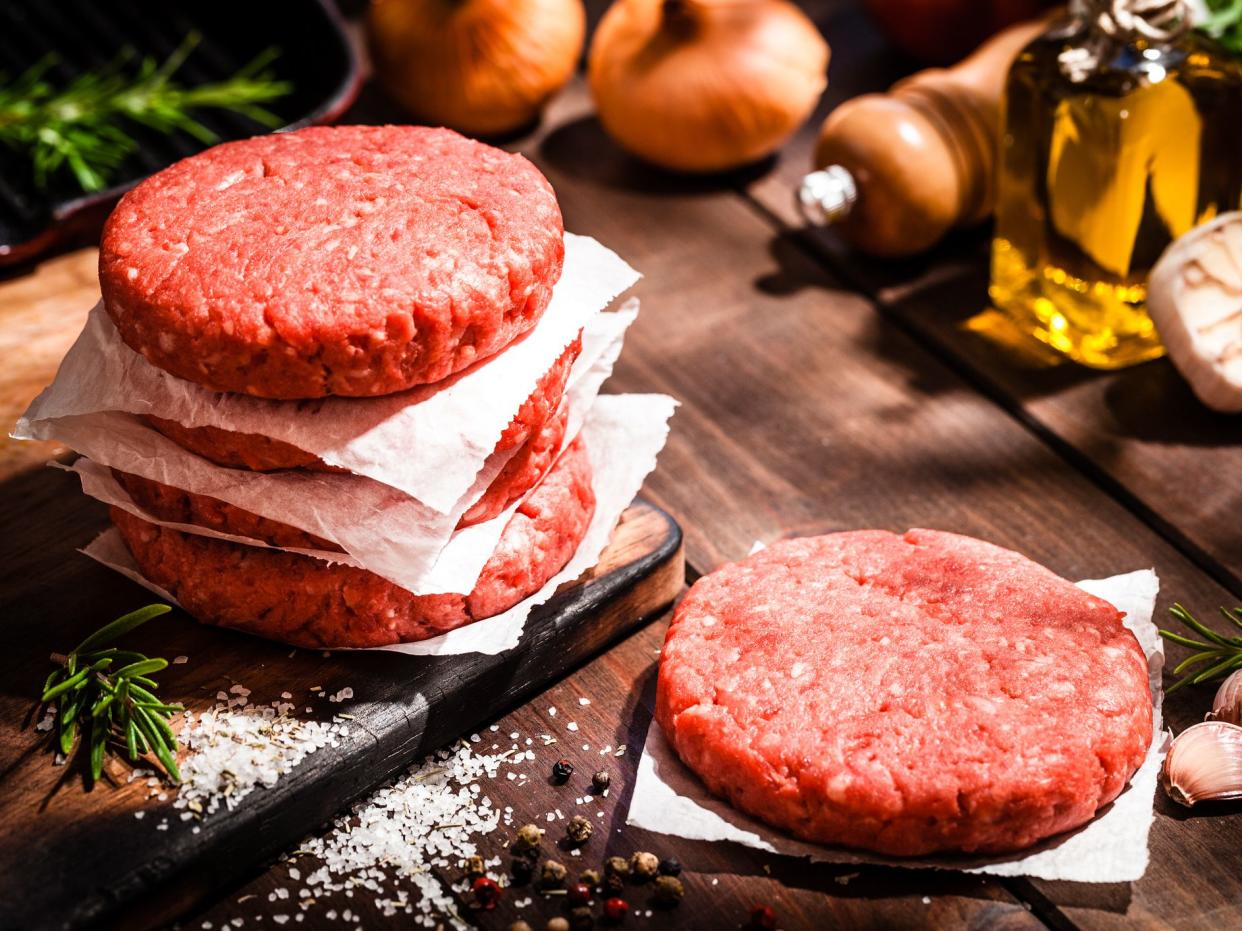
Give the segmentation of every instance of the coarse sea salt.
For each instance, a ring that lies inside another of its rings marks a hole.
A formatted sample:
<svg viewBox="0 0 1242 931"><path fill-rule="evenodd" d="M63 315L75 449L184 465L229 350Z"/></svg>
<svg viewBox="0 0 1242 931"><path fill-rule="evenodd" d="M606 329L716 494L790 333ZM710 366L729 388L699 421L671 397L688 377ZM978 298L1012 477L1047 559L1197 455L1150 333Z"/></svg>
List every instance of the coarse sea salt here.
<svg viewBox="0 0 1242 931"><path fill-rule="evenodd" d="M458 872L465 859L478 854L476 839L497 830L503 815L479 789L479 779L495 779L502 767L515 765L525 754L511 756L511 751L495 755L476 753L469 742L461 741L452 749L437 752L339 817L325 835L305 840L296 853L317 858L322 865L307 874L304 881L318 896L341 892L350 897L356 888L374 893L376 905L385 916L408 915L418 925L433 927L447 921L452 928L470 927L457 912L453 892L466 888L448 888L436 877L436 871ZM398 878L412 883L419 895L411 897L406 889L389 888ZM503 886L507 879L502 875L496 878Z"/></svg>
<svg viewBox="0 0 1242 931"><path fill-rule="evenodd" d="M174 806L188 811L182 818L210 815L224 806L231 810L257 787L270 788L307 756L347 735L349 726L338 718L328 722L295 719L289 716L294 707L290 702L277 701L265 706L241 704L250 690L234 684L233 697L221 691L222 700L215 707L200 714L188 714L178 737L188 754L180 765L182 781Z"/></svg>

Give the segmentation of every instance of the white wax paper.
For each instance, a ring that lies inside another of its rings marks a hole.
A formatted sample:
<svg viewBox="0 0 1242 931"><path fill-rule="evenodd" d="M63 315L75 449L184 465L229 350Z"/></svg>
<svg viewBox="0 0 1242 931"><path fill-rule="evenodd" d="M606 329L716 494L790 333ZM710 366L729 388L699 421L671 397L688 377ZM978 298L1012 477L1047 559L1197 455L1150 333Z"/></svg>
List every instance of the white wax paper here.
<svg viewBox="0 0 1242 931"><path fill-rule="evenodd" d="M1135 635L1148 658L1150 687L1154 706L1153 739L1146 759L1118 798L1084 827L1017 854L983 858L956 857L892 858L808 843L791 837L744 814L712 795L679 759L653 719L646 740L627 819L628 823L648 830L696 840L733 842L777 854L805 857L827 863L950 869L1006 876L1028 876L1042 879L1100 883L1134 881L1142 877L1148 863L1148 836L1153 818L1153 800L1158 775L1168 745L1161 717L1163 649L1152 615L1159 584L1154 571L1142 570L1106 579L1079 582L1081 588L1106 600L1126 613L1125 624Z"/></svg>
<svg viewBox="0 0 1242 931"><path fill-rule="evenodd" d="M272 437L319 456L324 461L402 491L436 512L449 514L475 484L503 430L539 380L592 317L637 281L639 275L614 253L589 238L566 233L564 270L540 323L520 341L445 383L376 398L332 398L303 401L275 401L216 392L161 371L124 344L101 306L93 310L81 335L64 359L54 381L32 403L12 432L17 439L60 439L55 422L59 419L103 412L150 414L191 426L209 426Z"/></svg>
<svg viewBox="0 0 1242 931"><path fill-rule="evenodd" d="M171 486L216 498L248 511L309 532L339 545L355 563L416 594L471 591L503 528L509 514L460 530L454 529L460 517L492 481L513 452L490 456L468 492L446 515L392 487L363 476L294 470L260 473L218 466L181 448L132 414L108 411L60 418L51 423L53 436L96 463L128 472ZM567 391L572 429L581 423L620 351L626 329L636 316L636 304L615 313L595 314L586 327L582 354L574 365ZM135 510L127 495L110 503ZM93 483L93 491L111 491L108 485ZM415 458L397 449L393 458Z"/></svg>
<svg viewBox="0 0 1242 931"><path fill-rule="evenodd" d="M599 397L587 417L582 432L593 466L593 485L597 500L594 516L578 549L567 565L538 592L503 613L425 641L374 648L414 655L450 655L474 652L494 655L517 646L529 611L549 600L561 584L571 581L597 563L623 510L628 507L655 465L657 455L667 439L669 421L677 402L664 395L618 395ZM142 576L115 528L107 530L81 551L133 580L173 604L170 594Z"/></svg>

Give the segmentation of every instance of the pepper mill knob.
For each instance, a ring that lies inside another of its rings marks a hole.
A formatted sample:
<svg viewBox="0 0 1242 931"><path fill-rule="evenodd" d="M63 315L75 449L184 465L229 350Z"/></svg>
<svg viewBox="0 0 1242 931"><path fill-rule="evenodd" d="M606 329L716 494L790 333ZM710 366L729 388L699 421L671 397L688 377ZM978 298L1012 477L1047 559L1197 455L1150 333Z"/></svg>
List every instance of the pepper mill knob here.
<svg viewBox="0 0 1242 931"><path fill-rule="evenodd" d="M880 256L905 256L931 247L953 227L974 225L990 215L995 200L994 181L1000 119L1000 104L1009 65L1020 50L1048 27L1045 19L1015 25L993 37L967 59L950 69L928 69L898 83L885 94L867 94L843 103L828 116L820 132L814 163L821 168L805 176L796 197L804 218L813 225L835 225L857 249Z"/></svg>

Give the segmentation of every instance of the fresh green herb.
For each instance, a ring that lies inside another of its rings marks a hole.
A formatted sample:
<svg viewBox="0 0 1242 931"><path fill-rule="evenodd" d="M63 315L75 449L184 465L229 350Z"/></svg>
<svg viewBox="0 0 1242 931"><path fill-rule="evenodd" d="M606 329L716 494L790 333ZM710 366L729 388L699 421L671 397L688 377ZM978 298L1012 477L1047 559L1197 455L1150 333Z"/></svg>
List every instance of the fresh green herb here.
<svg viewBox="0 0 1242 931"><path fill-rule="evenodd" d="M58 89L46 77L59 60L49 54L12 82L0 78L0 142L29 156L36 184L45 188L50 177L66 167L84 191L99 191L138 145L125 129L127 120L166 134L182 130L208 146L218 141L218 136L191 115L193 110L212 108L240 113L272 129L281 123L278 117L259 105L290 93L292 84L275 79L268 67L278 54L270 49L225 81L186 88L171 79L201 39L193 32L161 66L154 58L145 57L131 74L126 68L134 53L124 51L112 65L99 72L84 73Z"/></svg>
<svg viewBox="0 0 1242 931"><path fill-rule="evenodd" d="M1242 55L1242 0L1206 0L1208 15L1204 20L1197 24L1197 28L1218 41L1236 54Z"/></svg>
<svg viewBox="0 0 1242 931"><path fill-rule="evenodd" d="M1170 614L1205 639L1201 640L1185 636L1172 631L1160 629L1160 635L1170 641L1197 650L1173 669L1173 674L1181 677L1167 692L1171 694L1184 685L1201 683L1225 676L1233 670L1242 668L1242 636L1225 637L1213 631L1197 620L1180 603L1170 607ZM1242 606L1229 609L1221 607L1220 612L1233 626L1242 632Z"/></svg>
<svg viewBox="0 0 1242 931"><path fill-rule="evenodd" d="M166 660L112 647L113 642L144 623L171 610L167 604L152 604L116 619L87 638L67 655L53 654L51 658L57 667L46 680L40 701L54 714L53 734L60 752L68 758L77 746L88 748L91 783L101 779L104 758L109 746L123 746L131 763L137 762L141 754L152 753L172 782L181 780L175 761L177 741L167 721L172 714L185 710L179 705L165 703L155 695L158 685L150 676L168 666Z"/></svg>

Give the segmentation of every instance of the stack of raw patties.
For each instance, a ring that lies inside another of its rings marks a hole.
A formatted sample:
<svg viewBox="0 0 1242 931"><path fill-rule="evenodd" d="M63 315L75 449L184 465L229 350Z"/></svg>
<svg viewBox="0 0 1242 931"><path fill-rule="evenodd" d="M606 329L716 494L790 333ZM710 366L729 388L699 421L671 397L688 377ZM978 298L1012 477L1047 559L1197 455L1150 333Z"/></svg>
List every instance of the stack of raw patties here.
<svg viewBox="0 0 1242 931"><path fill-rule="evenodd" d="M15 436L56 439L84 454L73 466L87 493L110 504L114 528L86 552L173 598L199 619L300 645L359 647L425 641L484 618L498 619L466 649L511 647L529 609L596 561L620 512L637 490L663 443L673 402L660 396L597 397L637 308L600 312L638 277L622 260L592 240L565 234L554 192L538 170L524 159L442 130L407 127L339 127L264 137L216 147L152 176L121 201L104 229L100 265L102 299L56 377L19 423Z"/></svg>

